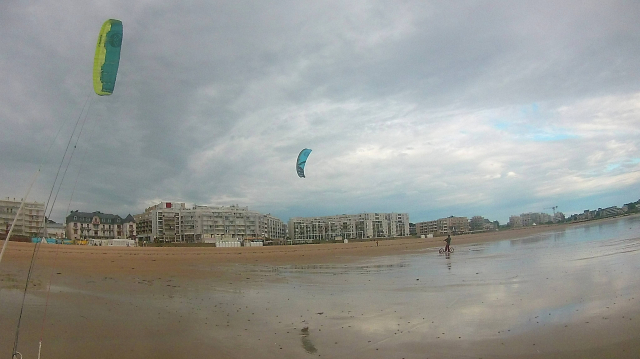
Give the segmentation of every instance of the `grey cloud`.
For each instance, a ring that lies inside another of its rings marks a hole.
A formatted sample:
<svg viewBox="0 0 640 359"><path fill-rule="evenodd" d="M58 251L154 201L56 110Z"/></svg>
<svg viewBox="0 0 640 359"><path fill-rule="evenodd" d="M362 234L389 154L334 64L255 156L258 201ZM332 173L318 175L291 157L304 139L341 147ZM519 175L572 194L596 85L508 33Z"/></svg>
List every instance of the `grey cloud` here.
<svg viewBox="0 0 640 359"><path fill-rule="evenodd" d="M414 220L428 220L431 216L483 214L505 220L510 214L537 210L541 202L584 203L598 201L589 194L601 183L602 199L624 198L619 186L632 188L639 155L637 137L639 4L624 1L568 3L548 2L339 2L303 3L292 1L211 3L203 0L182 4L160 1L138 2L81 2L69 0L50 3L6 1L0 4L0 29L4 34L0 59L0 120L4 127L0 137L1 193L13 197L21 196L41 160L49 155L31 198L46 200L71 130L88 96L92 106L62 189L55 220L63 217L77 173L81 172L71 208L122 214L140 212L154 200L176 200L201 204L243 204L282 217L369 211L408 211ZM123 20L125 28L122 57L115 93L109 97L91 96L91 69L96 35L103 21L111 17ZM307 179L298 179L292 166L296 155L304 147L312 148ZM591 180L582 191L571 187L571 182ZM64 122L63 131L49 151L48 147Z"/></svg>

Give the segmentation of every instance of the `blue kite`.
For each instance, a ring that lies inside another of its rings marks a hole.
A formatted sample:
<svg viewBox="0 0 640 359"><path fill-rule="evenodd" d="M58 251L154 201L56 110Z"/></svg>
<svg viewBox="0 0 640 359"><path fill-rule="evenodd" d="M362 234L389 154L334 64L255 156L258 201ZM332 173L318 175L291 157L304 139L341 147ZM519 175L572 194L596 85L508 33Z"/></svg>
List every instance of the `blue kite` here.
<svg viewBox="0 0 640 359"><path fill-rule="evenodd" d="M304 148L299 154L297 158L296 165L296 169L297 173L300 178L305 178L304 170L307 159L312 150Z"/></svg>

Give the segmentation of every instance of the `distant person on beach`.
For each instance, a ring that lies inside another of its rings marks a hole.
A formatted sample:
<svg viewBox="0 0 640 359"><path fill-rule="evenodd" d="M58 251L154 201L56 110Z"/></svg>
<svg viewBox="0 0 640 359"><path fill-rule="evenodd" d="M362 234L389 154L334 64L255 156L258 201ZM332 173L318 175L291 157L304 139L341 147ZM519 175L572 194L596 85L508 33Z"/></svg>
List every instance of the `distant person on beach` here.
<svg viewBox="0 0 640 359"><path fill-rule="evenodd" d="M445 251L445 252L449 252L449 249L451 241L451 237L449 234L446 239L442 240L446 242Z"/></svg>

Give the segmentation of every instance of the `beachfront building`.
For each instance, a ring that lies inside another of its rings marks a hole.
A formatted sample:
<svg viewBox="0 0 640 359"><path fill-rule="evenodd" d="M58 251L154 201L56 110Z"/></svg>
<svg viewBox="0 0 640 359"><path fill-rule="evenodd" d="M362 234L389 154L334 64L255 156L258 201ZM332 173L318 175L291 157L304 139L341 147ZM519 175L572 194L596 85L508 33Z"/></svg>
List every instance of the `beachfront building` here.
<svg viewBox="0 0 640 359"><path fill-rule="evenodd" d="M603 209L599 208L596 215L602 218L608 217L611 217L624 214L624 210L615 206L611 206L613 207L608 207Z"/></svg>
<svg viewBox="0 0 640 359"><path fill-rule="evenodd" d="M565 221L566 219L564 213L560 212L556 212L553 217L553 222L556 223L560 223Z"/></svg>
<svg viewBox="0 0 640 359"><path fill-rule="evenodd" d="M66 238L73 240L135 238L135 225L134 218L130 214L123 218L118 215L103 213L99 211L91 212L81 212L76 210L70 212L65 221L66 225Z"/></svg>
<svg viewBox="0 0 640 359"><path fill-rule="evenodd" d="M510 216L508 225L512 228L526 227L553 222L555 222L556 218L565 217L561 214L560 216L554 217L548 214L544 213L523 213L518 216L516 215Z"/></svg>
<svg viewBox="0 0 640 359"><path fill-rule="evenodd" d="M289 236L292 243L310 243L324 241L330 241L350 239L384 238L409 236L409 217L408 213L360 213L362 214L347 215L347 214L319 217L297 217L289 219Z"/></svg>
<svg viewBox="0 0 640 359"><path fill-rule="evenodd" d="M136 224L136 237L138 241L149 242L178 242L182 241L180 235L181 228L180 225L182 211L186 209L185 203L173 202L161 202L159 204L149 207L141 214L137 214L133 216Z"/></svg>
<svg viewBox="0 0 640 359"><path fill-rule="evenodd" d="M523 226L522 223L520 216L516 215L512 215L509 219L508 226L512 228L519 228Z"/></svg>
<svg viewBox="0 0 640 359"><path fill-rule="evenodd" d="M251 211L248 207L241 207L237 205L225 206L200 206L196 205L190 210L185 211L193 221L193 232L188 234L184 239L186 241L194 241L201 242L210 239L219 240L225 237L231 237L239 241L260 239L261 240L283 240L286 236L286 227L283 221L269 214L263 214L255 211Z"/></svg>
<svg viewBox="0 0 640 359"><path fill-rule="evenodd" d="M414 223L409 223L409 234L413 236L417 235L416 224Z"/></svg>
<svg viewBox="0 0 640 359"><path fill-rule="evenodd" d="M484 217L480 216L474 216L470 219L469 224L471 232L472 231L479 231L483 230L484 226L484 221L485 221Z"/></svg>
<svg viewBox="0 0 640 359"><path fill-rule="evenodd" d="M456 217L452 216L444 219L446 222L451 234L463 234L469 232L469 221L467 217Z"/></svg>
<svg viewBox="0 0 640 359"><path fill-rule="evenodd" d="M416 232L419 236L433 234L437 233L441 233L441 231L438 227L438 221L436 220L432 220L434 221L430 221L420 222L416 223ZM446 232L446 227L444 232L445 234Z"/></svg>
<svg viewBox="0 0 640 359"><path fill-rule="evenodd" d="M610 217L624 214L628 212L636 212L636 203L625 204L621 209L616 206L608 207L603 209L601 207L597 210L584 210L584 212L579 214L574 214L570 216L567 220L574 221L587 221L602 218Z"/></svg>
<svg viewBox="0 0 640 359"><path fill-rule="evenodd" d="M44 203L34 202L25 202L22 210L13 228L12 235L31 237L42 236L42 233L39 233L44 223L45 209ZM22 202L22 199L18 200L6 197L0 201L0 233L3 234L2 239L8 233Z"/></svg>
<svg viewBox="0 0 640 359"><path fill-rule="evenodd" d="M147 208L144 213L135 216L137 227L138 240L152 242L216 242L230 239L234 241L239 241L260 239L262 241L282 241L286 236L286 227L283 221L269 214L264 214L235 205L229 206L211 206L195 205L191 208L187 208L184 203L162 202L160 204Z"/></svg>
<svg viewBox="0 0 640 359"><path fill-rule="evenodd" d="M533 226L534 224L536 225L541 222L540 221L537 213L522 213L524 214L520 214L521 222L522 222L522 226L525 227Z"/></svg>
<svg viewBox="0 0 640 359"><path fill-rule="evenodd" d="M421 222L416 223L417 235L427 235L456 234L469 233L469 221L467 217L457 217L451 216L449 217L443 218L431 221Z"/></svg>
<svg viewBox="0 0 640 359"><path fill-rule="evenodd" d="M595 219L596 215L597 212L594 210L584 210L583 214L579 215L579 218L582 220L591 220Z"/></svg>
<svg viewBox="0 0 640 359"><path fill-rule="evenodd" d="M46 226L47 238L63 239L67 238L66 235L66 227L63 223L58 223L48 220Z"/></svg>
<svg viewBox="0 0 640 359"><path fill-rule="evenodd" d="M473 216L469 221L469 227L470 231L476 232L496 230L497 228L497 224L481 216Z"/></svg>
<svg viewBox="0 0 640 359"><path fill-rule="evenodd" d="M552 222L553 217L551 215L544 213L524 213L520 215L520 217L522 222L522 226L525 227L542 224Z"/></svg>

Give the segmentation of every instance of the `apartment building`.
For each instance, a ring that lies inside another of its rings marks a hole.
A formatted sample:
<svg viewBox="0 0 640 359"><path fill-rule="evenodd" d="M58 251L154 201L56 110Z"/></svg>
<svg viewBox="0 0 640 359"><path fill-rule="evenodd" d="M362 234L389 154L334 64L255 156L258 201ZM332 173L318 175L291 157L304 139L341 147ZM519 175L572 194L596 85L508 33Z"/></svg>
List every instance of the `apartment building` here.
<svg viewBox="0 0 640 359"><path fill-rule="evenodd" d="M481 216L473 216L469 222L469 229L472 231L488 231L495 230L498 228L497 227L496 223L492 222L489 220Z"/></svg>
<svg viewBox="0 0 640 359"><path fill-rule="evenodd" d="M286 238L286 227L283 221L269 214L262 214L258 212L249 210L248 206L242 207L235 205L229 206L195 206L190 210L184 211L184 213L193 219L193 240L198 241L205 239L218 239L224 236L230 236L239 240L250 239L276 239L280 240Z"/></svg>
<svg viewBox="0 0 640 359"><path fill-rule="evenodd" d="M510 216L509 222L509 226L513 228L525 227L547 223L552 222L556 222L558 217L564 219L564 215L559 212L553 217L546 213L523 213L518 216L516 215Z"/></svg>
<svg viewBox="0 0 640 359"><path fill-rule="evenodd" d="M431 221L421 222L416 223L417 235L442 234L461 234L469 232L469 221L467 217L457 217L451 216L449 217L443 218Z"/></svg>
<svg viewBox="0 0 640 359"><path fill-rule="evenodd" d="M409 223L409 234L413 236L417 235L416 223Z"/></svg>
<svg viewBox="0 0 640 359"><path fill-rule="evenodd" d="M611 206L613 207L608 207L603 209L599 208L597 212L597 216L603 217L610 217L624 214L624 210L615 206Z"/></svg>
<svg viewBox="0 0 640 359"><path fill-rule="evenodd" d="M213 240L218 240L222 238L233 238L241 241L247 239L280 240L286 237L286 226L281 220L269 214L262 214L237 205L227 206L209 206L195 205L191 208L186 208L184 203L161 202L160 204L147 208L144 213L135 216L137 227L138 239L151 242L199 242Z"/></svg>
<svg viewBox="0 0 640 359"><path fill-rule="evenodd" d="M362 214L347 215L347 214L319 217L297 217L289 219L289 234L290 240L294 243L308 243L322 241L330 241L346 239L386 238L393 237L408 236L410 232L408 213L360 213Z"/></svg>
<svg viewBox="0 0 640 359"><path fill-rule="evenodd" d="M162 203L149 207L141 214L137 214L133 216L136 224L136 236L138 241L153 242L182 242L181 233L181 217L182 211L187 209L185 203L173 202L161 202Z"/></svg>
<svg viewBox="0 0 640 359"><path fill-rule="evenodd" d="M81 212L76 210L71 212L65 219L66 227L66 235L68 239L75 240L102 239L135 238L136 230L134 218L130 214L123 218L118 215L103 213L99 211L91 212Z"/></svg>
<svg viewBox="0 0 640 359"><path fill-rule="evenodd" d="M553 217L551 215L544 213L524 213L520 215L522 226L526 227L551 222L553 221Z"/></svg>
<svg viewBox="0 0 640 359"><path fill-rule="evenodd" d="M63 239L67 238L66 233L66 228L65 224L61 223L57 223L50 221L48 221L46 225L47 238L50 238Z"/></svg>
<svg viewBox="0 0 640 359"><path fill-rule="evenodd" d="M13 228L12 235L32 237L42 236L41 229L44 223L45 209L44 203L32 202L25 202L22 210ZM18 200L6 197L0 201L0 233L5 235L8 233L22 202L22 199Z"/></svg>
<svg viewBox="0 0 640 359"><path fill-rule="evenodd" d="M452 216L444 219L448 228L449 228L451 234L463 234L469 232L469 221L467 217L456 217Z"/></svg>
<svg viewBox="0 0 640 359"><path fill-rule="evenodd" d="M564 213L560 212L556 212L553 217L553 222L556 223L560 222L564 222L566 218L565 217Z"/></svg>
<svg viewBox="0 0 640 359"><path fill-rule="evenodd" d="M443 232L438 226L438 221L436 220L432 220L434 221L430 221L420 222L416 223L416 234L419 235L424 235L440 233L446 233L447 231L445 227Z"/></svg>
<svg viewBox="0 0 640 359"><path fill-rule="evenodd" d="M522 220L520 216L516 215L513 215L509 217L509 220L508 225L512 228L518 228L523 226Z"/></svg>

